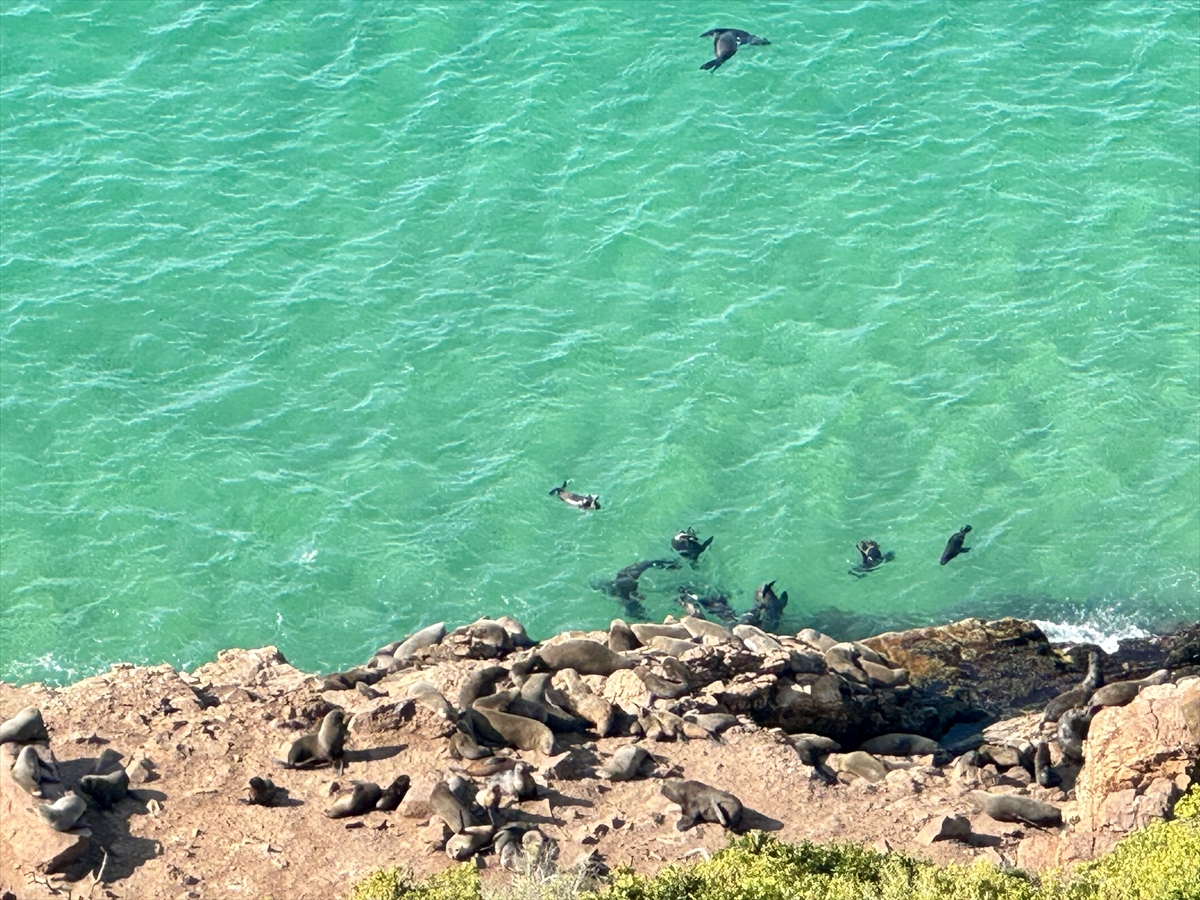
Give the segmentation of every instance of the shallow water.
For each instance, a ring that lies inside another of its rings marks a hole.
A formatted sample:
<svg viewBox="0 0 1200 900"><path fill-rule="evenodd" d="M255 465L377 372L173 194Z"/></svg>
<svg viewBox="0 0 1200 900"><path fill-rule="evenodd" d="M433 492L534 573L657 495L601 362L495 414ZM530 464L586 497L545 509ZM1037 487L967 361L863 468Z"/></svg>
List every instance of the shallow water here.
<svg viewBox="0 0 1200 900"><path fill-rule="evenodd" d="M669 536L687 524L716 539L697 567L645 576L648 614L666 615L679 580L722 588L741 609L764 580L790 592L785 628L814 625L847 635L962 616L1016 614L1110 636L1200 615L1200 14L1193 4L944 3L748 4L640 4L44 3L0 3L0 293L0 678L66 682L121 660L197 665L223 647L274 644L302 668L340 669L424 623L512 613L533 632L606 625L620 608L591 585L635 560L669 555ZM704 73L713 25L745 28L771 39ZM860 581L847 576L857 539L871 537L897 558ZM562 479L601 497L602 511L582 514L546 495ZM947 536L969 522L971 552L942 567L936 564Z"/></svg>

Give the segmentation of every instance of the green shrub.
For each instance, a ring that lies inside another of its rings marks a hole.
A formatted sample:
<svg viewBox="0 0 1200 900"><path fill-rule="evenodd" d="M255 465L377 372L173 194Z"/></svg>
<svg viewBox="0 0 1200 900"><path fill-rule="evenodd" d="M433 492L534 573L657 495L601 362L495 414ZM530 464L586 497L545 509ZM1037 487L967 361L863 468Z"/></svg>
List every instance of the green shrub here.
<svg viewBox="0 0 1200 900"><path fill-rule="evenodd" d="M1155 823L1126 837L1106 856L1076 868L1068 900L1200 900L1200 785L1193 785L1175 807L1175 820Z"/></svg>
<svg viewBox="0 0 1200 900"><path fill-rule="evenodd" d="M481 900L481 890L478 872L474 864L468 863L425 878L418 884L413 884L412 873L393 868L378 870L353 887L349 900Z"/></svg>
<svg viewBox="0 0 1200 900"><path fill-rule="evenodd" d="M881 853L853 843L786 844L760 831L735 838L709 860L688 866L669 865L651 878L619 867L599 890L588 892L581 876L530 871L485 896L507 900L880 900L1200 900L1200 785L1194 785L1176 805L1174 821L1158 823L1124 838L1111 853L1066 875L1051 871L1037 878L1016 870L1002 870L987 862L939 867L900 853ZM478 873L474 865L466 864L415 884L410 876L395 869L380 870L355 886L350 900L484 900Z"/></svg>

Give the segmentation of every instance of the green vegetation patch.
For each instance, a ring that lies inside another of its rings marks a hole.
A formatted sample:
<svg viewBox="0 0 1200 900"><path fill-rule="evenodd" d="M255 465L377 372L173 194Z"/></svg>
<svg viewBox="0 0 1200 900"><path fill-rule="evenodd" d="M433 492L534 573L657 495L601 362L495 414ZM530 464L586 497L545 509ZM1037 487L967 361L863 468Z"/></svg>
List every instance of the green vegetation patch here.
<svg viewBox="0 0 1200 900"><path fill-rule="evenodd" d="M677 900L1200 900L1200 785L1194 785L1175 807L1175 820L1158 823L1124 838L1110 854L1065 874L1051 871L1035 877L1018 870L1002 870L982 860L972 865L939 866L899 853L881 853L853 843L787 844L759 831L738 837L709 860L692 865L666 867L651 878L627 868L617 869L600 890L586 890L582 880L518 879L497 891L483 890L476 867L469 863L417 883L396 869L380 870L356 886L349 900L494 900Z"/></svg>

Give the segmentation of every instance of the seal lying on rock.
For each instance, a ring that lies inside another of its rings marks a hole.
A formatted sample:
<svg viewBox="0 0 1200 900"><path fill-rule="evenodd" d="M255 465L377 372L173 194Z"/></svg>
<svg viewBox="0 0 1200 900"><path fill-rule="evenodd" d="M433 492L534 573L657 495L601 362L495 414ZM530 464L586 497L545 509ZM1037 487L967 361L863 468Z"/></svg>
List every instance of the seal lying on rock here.
<svg viewBox="0 0 1200 900"><path fill-rule="evenodd" d="M535 750L547 755L553 755L554 736L550 728L536 720L509 713L500 708L506 705L512 699L507 692L503 695L496 695L476 701L473 710L484 718L493 731L501 737L506 745L529 751Z"/></svg>
<svg viewBox="0 0 1200 900"><path fill-rule="evenodd" d="M1143 679L1117 682L1105 686L1095 691L1087 702L1090 714L1094 715L1100 708L1124 706L1131 702L1145 686L1162 684L1169 680L1170 675L1168 670L1162 669Z"/></svg>
<svg viewBox="0 0 1200 900"><path fill-rule="evenodd" d="M35 807L39 816L57 831L64 832L76 825L85 811L87 806L85 800L72 792L51 804L42 804Z"/></svg>
<svg viewBox="0 0 1200 900"><path fill-rule="evenodd" d="M969 793L968 797L974 803L987 815L993 819L1004 822L1024 823L1044 827L1055 827L1062 824L1061 810L1052 804L1013 794L994 794L976 790Z"/></svg>
<svg viewBox="0 0 1200 900"><path fill-rule="evenodd" d="M325 816L331 818L342 818L361 815L374 810L376 804L382 796L382 791L378 784L372 782L354 781L351 789L324 812Z"/></svg>
<svg viewBox="0 0 1200 900"><path fill-rule="evenodd" d="M0 744L9 742L26 743L48 741L49 737L40 710L34 705L23 709L14 716L0 724Z"/></svg>
<svg viewBox="0 0 1200 900"><path fill-rule="evenodd" d="M684 831L701 821L717 823L726 828L735 828L740 822L743 810L742 804L734 795L694 780L672 780L664 781L661 791L669 800L680 805L683 814L676 824L677 830Z"/></svg>
<svg viewBox="0 0 1200 900"><path fill-rule="evenodd" d="M601 675L607 677L619 669L634 668L636 663L621 656L600 643L584 639L572 639L544 646L526 659L514 664L511 670L512 677L521 679L532 673L546 671L558 671L569 668L581 675Z"/></svg>
<svg viewBox="0 0 1200 900"><path fill-rule="evenodd" d="M648 751L634 743L618 749L611 759L602 767L598 771L599 777L611 781L626 781L635 778L649 757Z"/></svg>
<svg viewBox="0 0 1200 900"><path fill-rule="evenodd" d="M553 488L548 492L552 496L557 495L560 500L581 510L597 510L601 509L597 495L582 495L566 490L570 480L565 480L560 487Z"/></svg>
<svg viewBox="0 0 1200 900"><path fill-rule="evenodd" d="M1067 710L1083 706L1095 691L1103 684L1102 651L1097 648L1089 652L1087 674L1079 686L1063 693L1049 701L1043 713L1042 724L1056 722Z"/></svg>

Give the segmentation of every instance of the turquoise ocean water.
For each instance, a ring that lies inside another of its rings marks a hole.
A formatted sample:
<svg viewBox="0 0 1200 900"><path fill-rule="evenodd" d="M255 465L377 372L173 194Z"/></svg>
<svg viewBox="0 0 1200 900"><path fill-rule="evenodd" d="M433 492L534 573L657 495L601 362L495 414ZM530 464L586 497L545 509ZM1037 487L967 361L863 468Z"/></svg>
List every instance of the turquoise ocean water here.
<svg viewBox="0 0 1200 900"><path fill-rule="evenodd" d="M667 615L679 580L723 588L741 609L762 580L790 592L785 628L813 625L844 634L978 615L1017 614L1110 636L1200 616L1200 14L1194 2L509 3L145 2L0 2L0 584L1 678L68 682L122 660L195 666L225 647L274 644L304 669L341 669L422 624L511 613L539 637L559 628L606 626L619 607L589 585L636 560L668 555L669 536L689 524L716 539L698 567L644 577L649 616ZM706 73L714 26L744 28L771 40ZM860 581L847 576L857 539L874 538L897 559ZM604 506L584 515L546 495L566 477ZM947 535L971 523L970 554L938 566Z"/></svg>

